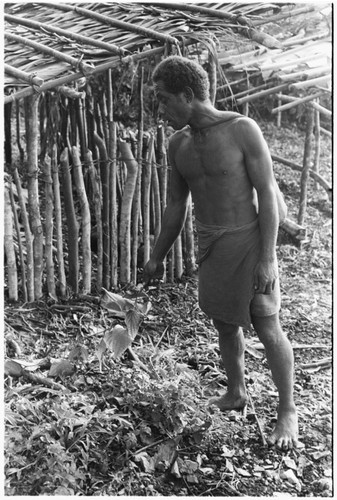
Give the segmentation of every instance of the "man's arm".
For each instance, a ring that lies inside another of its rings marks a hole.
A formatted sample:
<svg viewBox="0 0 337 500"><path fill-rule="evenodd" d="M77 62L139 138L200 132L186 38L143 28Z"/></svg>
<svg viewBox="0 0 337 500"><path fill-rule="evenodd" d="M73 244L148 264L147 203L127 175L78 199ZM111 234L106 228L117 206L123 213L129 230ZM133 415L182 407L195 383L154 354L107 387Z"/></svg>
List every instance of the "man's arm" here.
<svg viewBox="0 0 337 500"><path fill-rule="evenodd" d="M238 124L240 128L239 132L242 139L242 148L248 175L257 193L258 198L259 210L258 214L261 237L261 249L260 258L255 270L255 283L256 293L270 293L274 287L277 276L276 251L276 245L279 223L279 213L277 197L275 186L276 182L273 173L271 156L266 142L258 125L251 119L240 120Z"/></svg>
<svg viewBox="0 0 337 500"><path fill-rule="evenodd" d="M170 184L170 197L163 217L161 230L152 252L150 259L144 268L143 280L146 285L156 274L160 265L182 230L185 221L189 191L188 185L176 168L174 161L174 157L172 144L170 142L169 151L170 164L172 168Z"/></svg>

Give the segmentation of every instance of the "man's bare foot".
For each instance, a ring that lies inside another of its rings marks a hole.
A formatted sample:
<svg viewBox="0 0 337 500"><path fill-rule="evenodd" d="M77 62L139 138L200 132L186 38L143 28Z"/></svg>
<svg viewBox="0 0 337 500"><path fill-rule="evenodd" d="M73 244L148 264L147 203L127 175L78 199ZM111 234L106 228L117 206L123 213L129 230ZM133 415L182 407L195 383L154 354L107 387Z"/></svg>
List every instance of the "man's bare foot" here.
<svg viewBox="0 0 337 500"><path fill-rule="evenodd" d="M288 410L279 410L278 419L276 426L271 434L268 439L269 444L274 445L283 450L287 450L298 447L298 421L296 408Z"/></svg>
<svg viewBox="0 0 337 500"><path fill-rule="evenodd" d="M208 405L215 405L222 411L238 410L242 410L246 406L247 402L246 394L238 397L231 396L231 395L227 393L220 397L214 397L209 400Z"/></svg>

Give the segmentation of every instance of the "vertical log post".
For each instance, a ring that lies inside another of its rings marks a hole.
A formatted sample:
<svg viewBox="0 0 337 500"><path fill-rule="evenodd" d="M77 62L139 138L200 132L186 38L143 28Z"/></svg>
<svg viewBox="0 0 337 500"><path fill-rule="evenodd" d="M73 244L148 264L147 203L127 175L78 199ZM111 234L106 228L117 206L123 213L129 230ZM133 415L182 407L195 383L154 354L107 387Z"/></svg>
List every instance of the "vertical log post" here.
<svg viewBox="0 0 337 500"><path fill-rule="evenodd" d="M151 189L152 163L154 152L154 139L151 134L149 142L147 154L145 163L144 164L143 187L143 233L144 255L144 259L143 264L146 264L150 257L151 246L150 241L150 207L151 195L150 197Z"/></svg>
<svg viewBox="0 0 337 500"><path fill-rule="evenodd" d="M320 114L319 110L315 110L314 113L314 129L315 145L314 156L313 171L317 173L318 174L319 173L320 159L321 148L320 129ZM314 189L317 190L318 186L318 182L314 182ZM319 104L319 98L315 101Z"/></svg>
<svg viewBox="0 0 337 500"><path fill-rule="evenodd" d="M58 281L56 288L62 298L66 296L66 278L64 262L63 245L62 220L62 209L60 191L60 185L58 168L57 157L57 147L55 143L52 148L51 167L52 171L53 189L54 196L55 218L55 225L56 245L57 259Z"/></svg>
<svg viewBox="0 0 337 500"><path fill-rule="evenodd" d="M53 192L51 172L51 158L47 155L44 160L44 170L45 192L45 249L46 271L47 291L52 298L56 299L55 277L53 255L53 230L54 226L53 221L54 204L53 199Z"/></svg>
<svg viewBox="0 0 337 500"><path fill-rule="evenodd" d="M123 161L126 165L127 169L127 176L125 184L121 206L120 235L119 241L120 243L120 280L121 284L126 284L130 282L131 272L131 227L130 229L132 203L137 180L137 175L138 165L132 153L130 144L120 139L119 143L119 147Z"/></svg>
<svg viewBox="0 0 337 500"><path fill-rule="evenodd" d="M94 140L99 150L100 168L100 175L102 187L102 217L103 239L103 287L109 290L110 282L110 209L110 167L108 159L108 155L105 143L101 137L94 131Z"/></svg>
<svg viewBox="0 0 337 500"><path fill-rule="evenodd" d="M17 273L16 258L14 246L13 231L13 218L10 199L9 190L8 186L6 186L4 192L4 245L6 258L7 270L7 277L9 297L10 300L17 301L18 299L18 278Z"/></svg>
<svg viewBox="0 0 337 500"><path fill-rule="evenodd" d="M277 115L277 128L279 128L281 127L282 111L278 110ZM282 96L282 92L280 92L277 97L278 97L278 101L277 107L280 107L282 105L282 101L281 96Z"/></svg>
<svg viewBox="0 0 337 500"><path fill-rule="evenodd" d="M92 153L89 149L85 155L85 161L88 167L88 173L90 178L93 196L93 200L95 217L96 224L97 242L97 264L96 285L98 292L101 289L103 280L103 235L102 212L101 200L100 185L99 177L96 169L94 166L92 159ZM111 286L109 282L108 287Z"/></svg>
<svg viewBox="0 0 337 500"><path fill-rule="evenodd" d="M72 181L69 166L68 148L66 148L61 152L60 160L62 176L62 183L64 198L65 213L67 221L68 237L68 281L71 288L74 293L77 294L79 289L78 285L79 275L79 251L78 246L79 226L76 217L72 191Z"/></svg>
<svg viewBox="0 0 337 500"><path fill-rule="evenodd" d="M13 167L13 176L15 183L17 191L21 213L21 218L25 233L26 246L27 256L27 298L28 302L33 302L35 297L34 290L34 261L33 244L33 240L28 217L25 200L23 195L21 183L18 172L17 167Z"/></svg>
<svg viewBox="0 0 337 500"><path fill-rule="evenodd" d="M28 206L30 225L33 236L34 274L34 292L35 300L39 300L42 296L43 253L43 231L40 214L39 194L38 183L38 98L34 95L24 99L25 113L26 141L27 145L27 162L28 184Z"/></svg>
<svg viewBox="0 0 337 500"><path fill-rule="evenodd" d="M300 183L301 188L300 195L300 199L298 219L298 223L301 227L304 222L306 214L307 202L307 196L308 182L310 170L312 153L312 139L314 123L314 109L308 105L306 113L306 132L304 152L303 165Z"/></svg>
<svg viewBox="0 0 337 500"><path fill-rule="evenodd" d="M132 225L132 282L137 283L137 258L139 243L139 239L141 204L141 189L143 165L142 166L143 148L143 139L144 119L143 121L144 105L143 87L144 79L144 68L142 65L140 72L138 84L139 105L138 128L138 144L137 155L138 169L134 200L133 204Z"/></svg>
<svg viewBox="0 0 337 500"><path fill-rule="evenodd" d="M77 147L73 146L72 151L74 178L77 194L80 202L81 212L81 232L82 254L82 290L83 294L89 294L91 291L91 267L92 269L91 260L91 219L89 205L84 183L82 167Z"/></svg>
<svg viewBox="0 0 337 500"><path fill-rule="evenodd" d="M26 276L26 268L25 264L23 248L19 222L14 198L13 189L13 183L11 182L9 186L9 191L10 199L13 215L14 224L17 236L18 247L18 251L20 258L20 266L22 285L23 299L26 303L28 299L27 289Z"/></svg>

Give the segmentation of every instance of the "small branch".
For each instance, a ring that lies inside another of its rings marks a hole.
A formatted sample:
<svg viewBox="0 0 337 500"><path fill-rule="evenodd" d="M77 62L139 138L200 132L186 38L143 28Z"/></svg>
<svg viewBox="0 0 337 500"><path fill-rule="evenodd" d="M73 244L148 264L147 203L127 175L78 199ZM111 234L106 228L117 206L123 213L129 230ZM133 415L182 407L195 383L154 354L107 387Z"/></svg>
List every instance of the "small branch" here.
<svg viewBox="0 0 337 500"><path fill-rule="evenodd" d="M268 445L267 441L265 437L259 420L256 413L254 403L248 391L248 396L250 404L252 408L253 414L255 418L257 424L261 437L263 446L267 447Z"/></svg>

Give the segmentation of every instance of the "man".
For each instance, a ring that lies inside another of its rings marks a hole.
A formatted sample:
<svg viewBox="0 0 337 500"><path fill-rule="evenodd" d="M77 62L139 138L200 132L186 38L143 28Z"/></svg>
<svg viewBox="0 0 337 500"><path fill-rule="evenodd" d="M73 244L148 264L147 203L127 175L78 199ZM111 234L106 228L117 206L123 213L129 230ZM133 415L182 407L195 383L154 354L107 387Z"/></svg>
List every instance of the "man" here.
<svg viewBox="0 0 337 500"><path fill-rule="evenodd" d="M252 324L265 348L267 358L279 396L278 420L268 442L285 450L296 447L298 429L297 414L293 398L293 355L291 346L279 323L280 295L276 254L276 242L280 219L285 217L286 209L274 177L269 149L256 122L237 113L217 110L209 100L209 81L206 73L200 65L186 58L171 56L160 63L154 70L153 81L160 114L177 132L170 138L169 157L172 170L170 199L163 218L162 229L149 260L144 269L144 284L158 275L163 260L183 227L189 193L191 192L194 205L199 247L199 303L202 310L212 319L219 334L220 351L227 374L228 388L226 395L210 401L222 410L241 409L248 403L244 375L244 341L242 327L248 328Z"/></svg>

